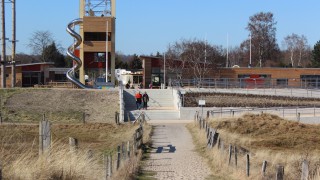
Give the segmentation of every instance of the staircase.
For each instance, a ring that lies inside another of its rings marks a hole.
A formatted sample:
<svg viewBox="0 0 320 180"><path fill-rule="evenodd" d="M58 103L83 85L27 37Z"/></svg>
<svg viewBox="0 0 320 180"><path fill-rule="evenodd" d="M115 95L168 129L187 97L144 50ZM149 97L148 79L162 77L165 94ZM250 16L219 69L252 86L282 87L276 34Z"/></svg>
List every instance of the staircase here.
<svg viewBox="0 0 320 180"><path fill-rule="evenodd" d="M142 112L144 112L146 116L146 120L178 120L180 119L179 110L178 110L174 108L172 90L166 89L125 89L124 91L125 113L124 120L126 121L130 120L131 121L135 120L139 115ZM146 91L149 96L148 109L146 110L137 110L136 105L135 98L134 94L138 92L139 90L142 95L143 95Z"/></svg>

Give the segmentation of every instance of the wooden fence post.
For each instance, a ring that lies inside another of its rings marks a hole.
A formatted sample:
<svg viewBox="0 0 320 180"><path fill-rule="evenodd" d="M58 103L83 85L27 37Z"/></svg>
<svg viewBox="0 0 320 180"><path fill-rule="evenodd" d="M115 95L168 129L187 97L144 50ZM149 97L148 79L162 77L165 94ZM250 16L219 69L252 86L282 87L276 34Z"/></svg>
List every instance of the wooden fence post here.
<svg viewBox="0 0 320 180"><path fill-rule="evenodd" d="M210 146L211 138L213 137L212 134L213 133L210 129L209 135L207 139L207 141L208 139L207 144L208 149Z"/></svg>
<svg viewBox="0 0 320 180"><path fill-rule="evenodd" d="M121 148L122 147L118 146L117 153L117 171L120 167L121 155Z"/></svg>
<svg viewBox="0 0 320 180"><path fill-rule="evenodd" d="M232 145L230 143L229 148L229 156L228 165L232 164L231 163L232 153Z"/></svg>
<svg viewBox="0 0 320 180"><path fill-rule="evenodd" d="M130 157L130 141L128 141L127 144L127 155L129 159Z"/></svg>
<svg viewBox="0 0 320 180"><path fill-rule="evenodd" d="M213 148L217 142L217 141L219 137L219 133L215 132L217 131L215 130L214 129L211 141L211 148Z"/></svg>
<svg viewBox="0 0 320 180"><path fill-rule="evenodd" d="M51 145L51 125L49 121L40 121L39 124L39 155L43 154L44 151L48 149ZM45 119L45 116L44 117Z"/></svg>
<svg viewBox="0 0 320 180"><path fill-rule="evenodd" d="M0 180L2 180L2 164L0 160Z"/></svg>
<svg viewBox="0 0 320 180"><path fill-rule="evenodd" d="M267 161L263 161L261 173L262 173L262 177L265 177L266 173L267 163Z"/></svg>
<svg viewBox="0 0 320 180"><path fill-rule="evenodd" d="M210 129L208 126L208 124L206 128L207 139L209 139Z"/></svg>
<svg viewBox="0 0 320 180"><path fill-rule="evenodd" d="M112 156L110 155L104 155L105 171L106 174L105 179L107 180L111 179L112 173Z"/></svg>
<svg viewBox="0 0 320 180"><path fill-rule="evenodd" d="M42 155L43 151L43 136L42 138L43 134L43 130L42 123L44 121L40 121L39 124L39 155Z"/></svg>
<svg viewBox="0 0 320 180"><path fill-rule="evenodd" d="M246 174L249 178L250 172L250 163L249 154L246 154Z"/></svg>
<svg viewBox="0 0 320 180"><path fill-rule="evenodd" d="M126 160L126 151L125 147L126 147L124 142L123 141L121 147L122 155L122 159L125 160Z"/></svg>
<svg viewBox="0 0 320 180"><path fill-rule="evenodd" d="M236 168L237 166L237 155L238 151L236 146L234 146L234 150L235 164Z"/></svg>
<svg viewBox="0 0 320 180"><path fill-rule="evenodd" d="M70 151L71 151L75 152L78 148L78 139L71 137L69 137L69 141Z"/></svg>
<svg viewBox="0 0 320 180"><path fill-rule="evenodd" d="M307 160L303 160L302 165L302 169L301 180L308 180L309 171L308 162Z"/></svg>
<svg viewBox="0 0 320 180"><path fill-rule="evenodd" d="M205 118L209 119L210 113L210 111L207 111L207 117Z"/></svg>
<svg viewBox="0 0 320 180"><path fill-rule="evenodd" d="M137 152L137 141L136 136L137 138L136 133L136 131L133 136L133 140L132 149L132 153L135 155L137 155L136 150Z"/></svg>
<svg viewBox="0 0 320 180"><path fill-rule="evenodd" d="M221 142L221 148L220 149L223 154L224 151L224 143L222 139Z"/></svg>
<svg viewBox="0 0 320 180"><path fill-rule="evenodd" d="M93 158L93 151L92 150L88 150L87 153L87 159L90 160Z"/></svg>
<svg viewBox="0 0 320 180"><path fill-rule="evenodd" d="M283 180L284 178L284 166L280 165L277 165L276 168L276 180Z"/></svg>

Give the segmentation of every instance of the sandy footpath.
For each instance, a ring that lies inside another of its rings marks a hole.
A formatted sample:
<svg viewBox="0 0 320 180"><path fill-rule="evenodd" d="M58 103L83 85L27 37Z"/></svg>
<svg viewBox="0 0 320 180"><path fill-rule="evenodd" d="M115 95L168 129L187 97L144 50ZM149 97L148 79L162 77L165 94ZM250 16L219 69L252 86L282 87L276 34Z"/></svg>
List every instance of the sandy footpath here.
<svg viewBox="0 0 320 180"><path fill-rule="evenodd" d="M204 179L210 175L210 170L206 163L204 159L198 155L195 151L195 147L192 141L191 135L185 126L185 124L177 124L172 123L168 124L154 124L154 133L152 137L153 142L152 149L150 157L147 161L144 170L157 172L157 174L153 177L162 180L175 180L179 179L188 180L199 180Z"/></svg>

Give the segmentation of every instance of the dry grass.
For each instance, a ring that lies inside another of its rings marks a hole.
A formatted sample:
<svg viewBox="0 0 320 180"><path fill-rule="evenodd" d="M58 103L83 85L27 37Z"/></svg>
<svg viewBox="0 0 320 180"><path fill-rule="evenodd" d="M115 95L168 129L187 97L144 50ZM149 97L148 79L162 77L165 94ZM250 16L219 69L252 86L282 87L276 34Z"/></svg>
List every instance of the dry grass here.
<svg viewBox="0 0 320 180"><path fill-rule="evenodd" d="M185 96L185 107L198 107L198 99L206 99L206 107L257 107L261 108L268 107L280 107L299 106L320 107L320 103L319 99L315 98L290 97L280 96L256 95L252 95L231 93L187 93Z"/></svg>
<svg viewBox="0 0 320 180"><path fill-rule="evenodd" d="M320 125L314 125L304 124L296 122L283 119L278 116L264 113L265 114L247 114L237 118L227 118L219 120L214 120L210 121L210 125L215 128L234 137L229 139L234 139L239 136L242 139L239 145L252 149L268 148L270 150L288 151L301 152L315 150L320 149ZM222 135L222 137L229 136L227 135ZM234 143L236 143L237 139Z"/></svg>
<svg viewBox="0 0 320 180"><path fill-rule="evenodd" d="M69 147L64 144L54 143L50 151L43 155L39 157L35 156L34 151L26 149L23 153L14 155L16 156L12 161L8 161L8 159L4 159L8 162L4 166L3 173L5 179L68 179L102 179L104 172L103 167L99 161L101 161L99 155L89 159L86 149L81 149L76 152L70 151Z"/></svg>
<svg viewBox="0 0 320 180"><path fill-rule="evenodd" d="M104 90L91 90L69 89L35 89L0 89L1 105L1 109L4 120L8 122L37 122L42 119L42 115L45 113L48 119L53 122L61 122L65 123L69 122L72 123L82 121L82 117L83 113L86 113L86 120L89 122L101 122L114 123L115 111L119 111L119 100L118 91Z"/></svg>
<svg viewBox="0 0 320 180"><path fill-rule="evenodd" d="M103 155L112 154L114 165L114 179L130 179L137 168L141 153L126 161L126 163L122 162L119 171L115 170L115 158L117 146L128 141L132 144L134 131L139 127L136 125L115 125L114 120L115 112L119 110L119 103L118 91L88 90L52 89L0 89L1 104L1 114L5 121L0 127L0 160L2 164L4 179L61 179L65 180L82 179L104 179L105 173L103 162ZM49 152L39 158L38 153L39 139L38 130L38 123L42 118L44 112L48 120L53 123L51 128L53 144ZM79 150L75 153L70 151L68 144L69 136L78 139L79 145ZM145 124L144 129L144 142L148 141L149 134L151 127ZM87 114L86 118L87 124L81 124L83 111ZM88 160L88 153L89 149L94 154L93 158Z"/></svg>
<svg viewBox="0 0 320 180"><path fill-rule="evenodd" d="M301 175L301 164L304 159L308 160L309 164L309 175L310 179L319 179L319 169L320 165L319 150L320 141L318 140L320 131L318 126L301 124L284 120L276 116L268 114L256 115L248 114L238 118L222 119L215 119L210 121L211 127L217 128L221 138L224 142L224 151L215 147L211 150L206 148L206 135L204 131L200 131L196 124L188 125L201 152L209 161L213 170L216 174L229 179L262 179L261 174L261 167L264 160L268 161L267 171L265 179L275 179L275 169L278 164L284 165L285 169L285 179L300 179ZM246 177L245 171L246 167L245 154L241 152L238 156L238 165L236 168L233 159L230 166L228 163L228 148L229 144L236 145L240 150L240 147L250 150L250 161L251 165L250 174L250 178Z"/></svg>
<svg viewBox="0 0 320 180"><path fill-rule="evenodd" d="M6 125L0 126L0 159L3 164L3 174L5 179L103 179L105 172L103 168L103 154L113 154L113 160L115 164L116 147L123 142L132 141L133 133L138 126L123 125L118 126L107 124L86 124L72 125L68 124L64 125L52 125L53 137L54 142L51 151L44 156L38 157L38 126L32 125ZM116 172L114 166L114 179L129 179L136 170L142 153L140 151L137 156L129 160L126 164L122 162L122 166L120 170ZM79 139L79 149L76 153L70 152L68 144L68 137L73 137ZM149 134L151 127L145 124L144 129L144 142L148 141ZM89 150L93 151L94 157L89 160L87 153Z"/></svg>

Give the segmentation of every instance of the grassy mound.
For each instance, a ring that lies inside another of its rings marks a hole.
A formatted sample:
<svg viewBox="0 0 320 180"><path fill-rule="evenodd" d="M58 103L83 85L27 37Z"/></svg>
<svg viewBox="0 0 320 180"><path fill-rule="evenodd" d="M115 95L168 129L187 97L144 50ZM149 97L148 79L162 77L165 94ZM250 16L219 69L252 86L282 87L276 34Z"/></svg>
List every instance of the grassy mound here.
<svg viewBox="0 0 320 180"><path fill-rule="evenodd" d="M103 122L114 123L115 111L119 111L119 100L118 91L104 90L89 90L67 89L0 89L1 107L1 113L4 120L8 122L36 122L42 119L43 114L45 113L48 119L53 122L68 122L72 123L77 122L82 122L84 112L86 115L86 120L90 122Z"/></svg>
<svg viewBox="0 0 320 180"><path fill-rule="evenodd" d="M245 146L250 146L250 148L259 149L267 148L273 150L281 150L304 151L306 148L315 150L320 149L320 125L309 125L291 121L285 120L275 115L269 114L261 114L257 115L253 114L247 114L239 118L224 119L217 121L210 121L211 125L217 129L227 133L232 134L232 136L238 136L238 138L245 139L244 141L237 141L241 143ZM250 139L250 142L247 140Z"/></svg>

